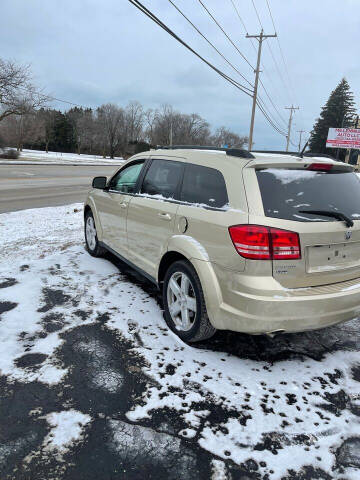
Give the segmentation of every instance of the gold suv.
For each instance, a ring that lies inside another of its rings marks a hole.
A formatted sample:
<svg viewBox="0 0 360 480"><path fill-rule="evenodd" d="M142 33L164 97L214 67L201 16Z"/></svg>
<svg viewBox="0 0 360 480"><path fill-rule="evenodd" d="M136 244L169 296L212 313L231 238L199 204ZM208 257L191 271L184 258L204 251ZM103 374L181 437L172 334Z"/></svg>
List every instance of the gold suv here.
<svg viewBox="0 0 360 480"><path fill-rule="evenodd" d="M133 156L110 178L96 177L84 205L86 248L92 256L99 256L108 250L143 274L162 289L165 319L169 327L184 341L198 341L211 337L218 328L255 334L305 331L324 327L356 317L360 314L360 180L349 165L327 159L275 154L250 153L242 150L193 147L174 147L170 149L153 150Z"/></svg>

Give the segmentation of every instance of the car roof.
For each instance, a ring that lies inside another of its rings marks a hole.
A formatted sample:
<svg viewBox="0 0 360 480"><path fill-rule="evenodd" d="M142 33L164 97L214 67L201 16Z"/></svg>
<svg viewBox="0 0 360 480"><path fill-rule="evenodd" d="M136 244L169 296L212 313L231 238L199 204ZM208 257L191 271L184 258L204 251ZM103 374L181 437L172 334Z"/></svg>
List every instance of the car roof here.
<svg viewBox="0 0 360 480"><path fill-rule="evenodd" d="M236 149L224 149L198 147L197 146L185 148L178 147L158 148L135 155L130 159L141 158L145 156L168 158L211 167L220 167L230 163L242 167L246 165L253 166L261 166L263 167L275 165L284 167L289 166L293 167L311 163L323 163L327 164L331 163L335 166L343 167L349 165L328 158L313 156L304 156L303 158L298 155L288 153L248 152L244 150Z"/></svg>

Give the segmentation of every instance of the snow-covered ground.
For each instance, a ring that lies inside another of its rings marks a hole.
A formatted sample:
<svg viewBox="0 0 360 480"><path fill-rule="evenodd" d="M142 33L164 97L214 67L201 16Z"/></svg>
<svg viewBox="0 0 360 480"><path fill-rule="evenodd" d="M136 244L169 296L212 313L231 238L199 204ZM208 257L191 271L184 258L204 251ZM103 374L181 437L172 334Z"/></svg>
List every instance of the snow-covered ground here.
<svg viewBox="0 0 360 480"><path fill-rule="evenodd" d="M360 476L360 333L358 320L317 332L283 336L273 340L224 332L204 344L188 346L167 330L153 288L131 276L126 268L119 269L114 260L93 258L84 250L82 205L77 205L28 210L0 215L0 478L101 478L214 479L335 479L358 480Z"/></svg>
<svg viewBox="0 0 360 480"><path fill-rule="evenodd" d="M103 156L83 154L79 155L75 153L49 152L25 149L21 153L19 159L15 160L0 159L0 164L6 164L10 162L13 164L39 164L43 163L47 164L51 163L58 164L85 164L89 165L106 164L119 164L125 160L121 157L116 157L112 159L108 157L104 159Z"/></svg>

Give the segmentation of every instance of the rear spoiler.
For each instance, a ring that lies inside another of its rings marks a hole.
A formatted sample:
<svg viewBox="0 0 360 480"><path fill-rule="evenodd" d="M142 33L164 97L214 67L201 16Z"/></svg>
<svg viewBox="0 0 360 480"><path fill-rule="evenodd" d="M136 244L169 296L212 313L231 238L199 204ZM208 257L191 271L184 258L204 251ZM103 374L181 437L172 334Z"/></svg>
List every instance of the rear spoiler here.
<svg viewBox="0 0 360 480"><path fill-rule="evenodd" d="M254 168L258 169L273 168L300 169L316 171L329 171L334 170L348 172L354 172L354 166L341 162L337 162L333 160L327 160L324 158L297 158L291 159L285 157L283 158L266 159L258 158L250 162L243 168Z"/></svg>

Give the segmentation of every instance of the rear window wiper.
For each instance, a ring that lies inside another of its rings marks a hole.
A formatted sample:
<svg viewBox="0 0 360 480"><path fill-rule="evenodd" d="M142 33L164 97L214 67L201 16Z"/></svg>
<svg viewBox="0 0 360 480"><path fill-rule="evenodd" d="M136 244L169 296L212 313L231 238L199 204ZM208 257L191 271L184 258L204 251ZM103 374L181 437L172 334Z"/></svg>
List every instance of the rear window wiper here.
<svg viewBox="0 0 360 480"><path fill-rule="evenodd" d="M353 220L344 214L340 212L331 211L323 210L299 210L299 213L305 213L319 215L331 217L335 218L340 221L344 221L347 227L353 227L354 223Z"/></svg>

